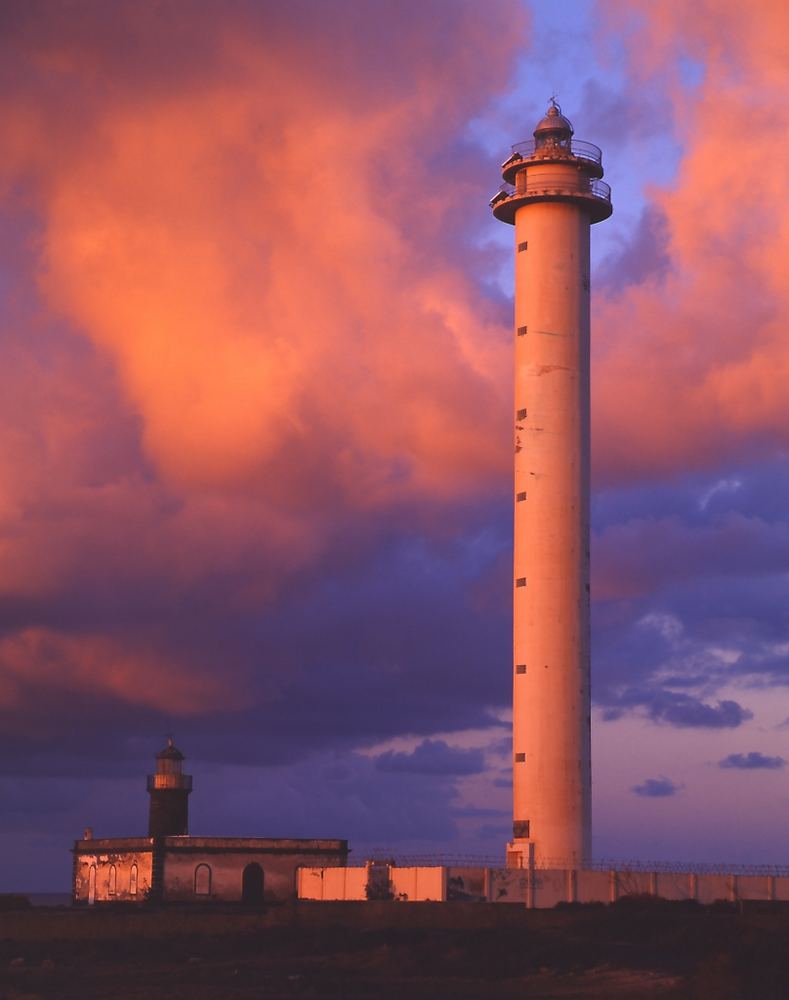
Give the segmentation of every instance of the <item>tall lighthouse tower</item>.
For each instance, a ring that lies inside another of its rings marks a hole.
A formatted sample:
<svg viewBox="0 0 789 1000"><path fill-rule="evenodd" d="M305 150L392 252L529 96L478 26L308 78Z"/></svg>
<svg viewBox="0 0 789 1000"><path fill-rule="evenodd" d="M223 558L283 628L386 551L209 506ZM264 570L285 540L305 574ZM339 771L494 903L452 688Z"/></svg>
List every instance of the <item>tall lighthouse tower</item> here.
<svg viewBox="0 0 789 1000"><path fill-rule="evenodd" d="M505 185L491 201L492 214L515 228L514 570L513 837L507 852L508 866L579 866L591 856L591 780L589 644L590 319L590 226L611 216L610 188L604 181L600 148L573 138L573 127L554 100L529 140L516 144L502 168Z"/></svg>

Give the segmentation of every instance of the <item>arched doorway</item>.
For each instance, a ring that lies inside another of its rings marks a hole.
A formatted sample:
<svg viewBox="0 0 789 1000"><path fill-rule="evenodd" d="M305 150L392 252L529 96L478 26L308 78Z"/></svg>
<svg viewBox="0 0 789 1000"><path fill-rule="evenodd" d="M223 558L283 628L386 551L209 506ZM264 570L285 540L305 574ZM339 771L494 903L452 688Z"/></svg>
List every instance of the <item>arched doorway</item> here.
<svg viewBox="0 0 789 1000"><path fill-rule="evenodd" d="M263 870L259 864L253 862L249 864L244 868L242 878L242 903L250 905L259 905L263 903L264 895L264 875Z"/></svg>
<svg viewBox="0 0 789 1000"><path fill-rule="evenodd" d="M88 905L94 905L96 894L96 865L91 865L89 870L88 887Z"/></svg>

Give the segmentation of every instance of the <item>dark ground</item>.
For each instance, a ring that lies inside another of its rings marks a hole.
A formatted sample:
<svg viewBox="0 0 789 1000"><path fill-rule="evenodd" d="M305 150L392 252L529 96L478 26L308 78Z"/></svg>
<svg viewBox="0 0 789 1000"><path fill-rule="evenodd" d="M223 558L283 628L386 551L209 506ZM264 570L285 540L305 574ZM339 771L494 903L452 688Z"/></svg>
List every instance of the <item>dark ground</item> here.
<svg viewBox="0 0 789 1000"><path fill-rule="evenodd" d="M224 909L41 909L0 912L0 1000L37 1000L41 998L135 1000L263 1000L299 997L332 997L359 1000L471 998L611 998L675 998L685 1000L785 1000L789 995L789 909L780 904L704 906L627 898L611 906L581 906L529 912L514 904L324 903L272 906L261 912Z"/></svg>

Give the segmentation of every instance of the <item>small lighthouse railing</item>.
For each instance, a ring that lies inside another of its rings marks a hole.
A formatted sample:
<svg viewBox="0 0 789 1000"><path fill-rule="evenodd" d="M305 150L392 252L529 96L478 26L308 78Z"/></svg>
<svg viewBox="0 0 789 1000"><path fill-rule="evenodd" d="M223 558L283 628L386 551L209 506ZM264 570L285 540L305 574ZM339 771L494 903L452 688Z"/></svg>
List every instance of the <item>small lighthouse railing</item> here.
<svg viewBox="0 0 789 1000"><path fill-rule="evenodd" d="M524 158L543 155L549 156L557 152L565 154L570 153L574 156L602 165L602 150L594 144L585 141L573 139L569 140L569 150L566 142L552 146L549 140L540 140L539 145L537 140L530 139L512 145L513 152Z"/></svg>
<svg viewBox="0 0 789 1000"><path fill-rule="evenodd" d="M530 177L526 171L526 176L520 175L517 188L509 184L504 184L490 202L491 207L513 196L552 194L588 194L610 203L611 199L611 190L609 185L601 180L589 178L582 174L572 177L565 175L538 174Z"/></svg>

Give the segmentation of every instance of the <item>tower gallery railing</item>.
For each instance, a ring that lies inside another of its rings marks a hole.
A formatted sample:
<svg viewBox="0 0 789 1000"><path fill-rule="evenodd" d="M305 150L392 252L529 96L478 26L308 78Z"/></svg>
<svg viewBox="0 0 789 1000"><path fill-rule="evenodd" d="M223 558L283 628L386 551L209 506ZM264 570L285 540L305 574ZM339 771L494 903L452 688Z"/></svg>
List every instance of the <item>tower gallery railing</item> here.
<svg viewBox="0 0 789 1000"><path fill-rule="evenodd" d="M600 165L602 164L602 150L594 144L585 141L573 139L553 143L549 140L541 139L538 146L537 140L529 139L512 145L513 154L518 154L524 159L536 156L552 156L558 154L572 155L579 158L588 160Z"/></svg>
<svg viewBox="0 0 789 1000"><path fill-rule="evenodd" d="M527 170L525 179L520 174L518 187L505 183L490 202L491 206L513 196L548 194L588 194L611 203L611 188L606 182L579 174L574 177L541 173L529 177Z"/></svg>

